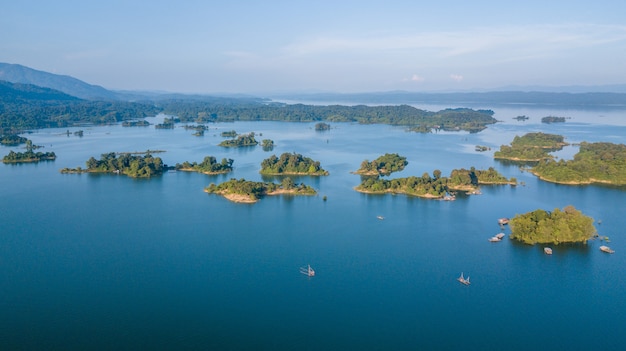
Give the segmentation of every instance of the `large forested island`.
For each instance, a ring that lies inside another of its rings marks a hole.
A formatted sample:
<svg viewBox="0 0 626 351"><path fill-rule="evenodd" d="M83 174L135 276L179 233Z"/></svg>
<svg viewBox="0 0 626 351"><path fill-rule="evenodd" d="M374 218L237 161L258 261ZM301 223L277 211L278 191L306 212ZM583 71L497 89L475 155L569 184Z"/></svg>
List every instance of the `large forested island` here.
<svg viewBox="0 0 626 351"><path fill-rule="evenodd" d="M164 170L164 165L160 157L154 157L149 153L142 155L136 155L129 153L120 153L119 156L114 152L102 154L100 160L96 160L93 156L86 163L86 170L80 167L74 168L63 168L60 173L102 173L123 174L135 178L144 178L162 174Z"/></svg>
<svg viewBox="0 0 626 351"><path fill-rule="evenodd" d="M508 179L491 167L487 170L478 170L473 167L469 170L465 169L456 169L452 171L449 177L441 177L441 171L437 170L433 171L432 176L425 172L421 177L414 176L389 180L373 177L363 180L361 184L354 189L360 192L378 194L389 193L410 195L427 198L433 198L438 199L443 198L448 194L455 191L475 191L479 185L506 184L515 185L517 182L515 178Z"/></svg>
<svg viewBox="0 0 626 351"><path fill-rule="evenodd" d="M531 169L533 173L543 180L557 183L575 185L598 183L617 185L626 185L626 145L603 142L595 143L581 142L579 152L574 156L573 160L545 160L540 162Z"/></svg>
<svg viewBox="0 0 626 351"><path fill-rule="evenodd" d="M250 132L252 133L239 135L234 139L228 139L221 142L218 146L229 147L237 147L254 146L258 144L258 142L255 138L255 132Z"/></svg>
<svg viewBox="0 0 626 351"><path fill-rule="evenodd" d="M559 150L568 145L564 140L564 136L539 132L534 133L528 133L523 136L516 136L509 146L503 145L494 154L494 159L503 159L516 162L537 162L541 160L553 158L547 152Z"/></svg>
<svg viewBox="0 0 626 351"><path fill-rule="evenodd" d="M511 230L510 238L528 244L553 244L568 243L585 242L597 233L593 223L593 218L584 215L572 206L567 206L562 210L557 208L550 212L540 209L513 217L509 222Z"/></svg>
<svg viewBox="0 0 626 351"><path fill-rule="evenodd" d="M228 173L232 171L232 165L235 160L223 158L219 164L214 156L206 156L202 162L198 164L197 162L190 163L186 161L181 164L176 163L175 168L176 170L198 172L206 174L217 174Z"/></svg>
<svg viewBox="0 0 626 351"><path fill-rule="evenodd" d="M297 153L284 153L279 157L273 155L262 161L260 173L266 175L303 175L324 176L330 174L322 168L319 161L315 161L310 158Z"/></svg>
<svg viewBox="0 0 626 351"><path fill-rule="evenodd" d="M279 195L285 194L290 195L315 195L318 193L312 188L304 184L295 184L291 178L287 177L279 184L268 182L260 182L248 181L244 179L232 179L217 185L212 183L204 189L205 192L219 194L234 202L247 203L254 203L264 196Z"/></svg>
<svg viewBox="0 0 626 351"><path fill-rule="evenodd" d="M408 163L405 157L398 155L400 154L395 153L391 154L387 153L372 161L364 160L361 164L360 168L354 172L356 174L374 176L378 176L382 175L387 176L394 172L402 171Z"/></svg>

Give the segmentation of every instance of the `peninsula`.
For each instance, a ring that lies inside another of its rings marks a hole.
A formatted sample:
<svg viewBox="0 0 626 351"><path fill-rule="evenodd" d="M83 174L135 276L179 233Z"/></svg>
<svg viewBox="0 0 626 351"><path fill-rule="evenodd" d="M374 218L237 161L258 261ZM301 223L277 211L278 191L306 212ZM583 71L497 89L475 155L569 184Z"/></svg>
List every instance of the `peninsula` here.
<svg viewBox="0 0 626 351"><path fill-rule="evenodd" d="M513 217L509 222L511 233L510 238L530 245L539 244L552 244L585 242L596 234L596 230L593 224L593 218L586 216L572 206L567 206L561 210L557 208L550 212L540 209Z"/></svg>
<svg viewBox="0 0 626 351"><path fill-rule="evenodd" d="M279 184L268 182L260 182L248 181L242 178L238 180L234 179L221 183L218 185L212 183L203 190L210 194L212 193L221 195L231 201L241 203L255 203L264 196L283 195L316 195L317 193L313 188L304 184L295 184L291 178L287 177Z"/></svg>
<svg viewBox="0 0 626 351"><path fill-rule="evenodd" d="M571 185L581 185L597 183L625 186L626 184L626 145L604 142L592 143L582 142L578 152L572 160L545 160L540 162L530 171L542 180L557 183Z"/></svg>

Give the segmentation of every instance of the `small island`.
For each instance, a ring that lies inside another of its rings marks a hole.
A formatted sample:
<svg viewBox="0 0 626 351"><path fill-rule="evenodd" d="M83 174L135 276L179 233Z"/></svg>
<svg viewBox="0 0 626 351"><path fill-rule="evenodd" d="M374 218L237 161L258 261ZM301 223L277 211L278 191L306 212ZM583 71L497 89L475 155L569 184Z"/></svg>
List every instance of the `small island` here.
<svg viewBox="0 0 626 351"><path fill-rule="evenodd" d="M391 154L387 153L370 162L368 160L364 160L361 164L360 168L353 173L368 176L387 176L394 172L402 171L408 163L406 158L396 153Z"/></svg>
<svg viewBox="0 0 626 351"><path fill-rule="evenodd" d="M33 145L31 140L26 140L26 152L18 152L10 151L9 154L3 157L3 163L34 163L42 161L50 161L56 159L56 154L53 152L35 152L32 150L37 149L42 147L40 146Z"/></svg>
<svg viewBox="0 0 626 351"><path fill-rule="evenodd" d="M593 225L594 219L584 215L572 206L567 206L561 210L557 208L550 212L540 209L513 217L509 222L511 230L510 238L529 245L540 244L581 243L585 243L596 234L596 230Z"/></svg>
<svg viewBox="0 0 626 351"><path fill-rule="evenodd" d="M581 185L597 183L616 185L626 185L626 145L603 142L593 143L581 142L579 150L572 160L545 160L540 162L531 169L531 172L537 176L542 180L561 184L572 185Z"/></svg>
<svg viewBox="0 0 626 351"><path fill-rule="evenodd" d="M274 141L270 139L263 139L262 142L262 149L265 151L269 151L273 150L274 146Z"/></svg>
<svg viewBox="0 0 626 351"><path fill-rule="evenodd" d="M529 119L529 117L525 115L522 115L512 118L515 119L519 121L524 121Z"/></svg>
<svg viewBox="0 0 626 351"><path fill-rule="evenodd" d="M331 129L331 128L330 124L324 123L325 122L315 123L315 130L318 131L327 131Z"/></svg>
<svg viewBox="0 0 626 351"><path fill-rule="evenodd" d="M126 121L122 122L122 126L125 127L146 127L150 125L151 124L147 121L145 120L140 120L136 121Z"/></svg>
<svg viewBox="0 0 626 351"><path fill-rule="evenodd" d="M0 144L8 146L16 146L27 142L28 138L22 137L16 134L10 134L8 135L2 135L2 137L0 137Z"/></svg>
<svg viewBox="0 0 626 351"><path fill-rule="evenodd" d="M96 160L93 156L86 163L86 170L80 167L74 168L63 168L60 172L65 174L78 173L100 173L123 174L135 178L147 178L162 174L165 168L160 157L154 157L149 153L142 155L135 155L132 153L120 153L119 156L114 151L106 154L102 154L100 160Z"/></svg>
<svg viewBox="0 0 626 351"><path fill-rule="evenodd" d="M454 199L450 194L456 191L476 192L479 185L495 185L499 184L506 185L516 185L517 182L515 178L508 179L491 167L487 170L477 170L473 167L470 169L456 169L452 171L449 177L441 177L441 170L434 170L432 176L425 172L421 177L413 176L388 180L371 177L362 181L363 182L354 189L357 191L370 194L382 194L387 193L411 195L425 198L440 199Z"/></svg>
<svg viewBox="0 0 626 351"><path fill-rule="evenodd" d="M231 138L235 138L237 136L237 132L235 130L232 130L228 131L224 131L220 133L220 136L225 137Z"/></svg>
<svg viewBox="0 0 626 351"><path fill-rule="evenodd" d="M544 123L550 124L551 123L564 123L566 119L565 117L550 116L546 116L541 119L541 122Z"/></svg>
<svg viewBox="0 0 626 351"><path fill-rule="evenodd" d="M214 156L206 156L203 161L199 164L195 162L191 163L186 161L181 164L176 164L174 169L181 171L185 171L198 172L211 175L228 173L232 171L232 165L235 160L223 158L219 164Z"/></svg>
<svg viewBox="0 0 626 351"><path fill-rule="evenodd" d="M260 173L264 175L300 175L321 176L325 176L329 174L329 172L321 168L319 161L315 161L298 153L283 153L280 158L275 155L273 155L261 162L261 168Z"/></svg>
<svg viewBox="0 0 626 351"><path fill-rule="evenodd" d="M250 132L252 133L239 135L234 139L230 139L222 141L218 146L229 147L241 147L254 146L258 144L258 142L255 138L255 132Z"/></svg>
<svg viewBox="0 0 626 351"><path fill-rule="evenodd" d="M316 195L317 193L312 187L302 184L296 185L291 178L287 177L279 184L268 182L260 182L248 181L244 179L232 179L217 185L212 183L203 190L210 194L212 193L221 195L231 201L241 203L255 203L264 196L281 195Z"/></svg>
<svg viewBox="0 0 626 351"><path fill-rule="evenodd" d="M516 135L510 146L502 145L499 151L494 152L494 159L508 160L515 162L537 162L546 159L554 158L547 152L559 150L569 144L564 141L564 136L539 132L534 133L528 133L521 137Z"/></svg>
<svg viewBox="0 0 626 351"><path fill-rule="evenodd" d="M163 122L155 125L155 128L158 129L174 129L176 123L180 122L180 119L174 117L170 118L166 118L168 117L164 118Z"/></svg>

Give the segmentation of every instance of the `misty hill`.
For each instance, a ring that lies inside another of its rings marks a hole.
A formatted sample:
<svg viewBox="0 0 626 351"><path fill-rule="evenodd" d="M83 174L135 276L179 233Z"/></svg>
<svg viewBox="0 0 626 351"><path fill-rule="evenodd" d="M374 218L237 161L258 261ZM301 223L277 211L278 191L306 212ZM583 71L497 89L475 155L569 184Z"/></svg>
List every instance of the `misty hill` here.
<svg viewBox="0 0 626 351"><path fill-rule="evenodd" d="M7 81L13 83L29 84L52 89L83 99L92 100L115 100L119 99L118 94L96 85L92 85L75 78L69 76L50 73L33 69L17 64L0 63L0 80Z"/></svg>
<svg viewBox="0 0 626 351"><path fill-rule="evenodd" d="M315 102L336 102L358 104L413 104L420 103L462 105L470 106L475 105L514 104L545 105L560 106L613 106L626 107L626 93L589 92L585 93L541 92L506 91L494 92L466 92L444 93L423 93L399 91L392 92L356 93L350 94L328 93L306 94L283 94L279 96L273 96L274 99L282 99Z"/></svg>
<svg viewBox="0 0 626 351"><path fill-rule="evenodd" d="M44 101L50 100L57 101L75 101L80 99L57 90L52 89L29 84L13 83L4 80L0 80L0 102L9 103L20 101L29 101L27 100Z"/></svg>

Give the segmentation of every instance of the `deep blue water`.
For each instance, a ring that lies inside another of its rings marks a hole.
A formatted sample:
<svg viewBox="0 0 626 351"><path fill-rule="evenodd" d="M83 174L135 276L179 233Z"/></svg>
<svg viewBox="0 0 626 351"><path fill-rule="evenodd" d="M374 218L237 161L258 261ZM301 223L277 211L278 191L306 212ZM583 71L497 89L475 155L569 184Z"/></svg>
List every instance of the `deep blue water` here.
<svg viewBox="0 0 626 351"><path fill-rule="evenodd" d="M626 143L626 111L543 110L526 107L493 108L501 121L478 134L458 133L415 134L398 127L333 123L330 132L314 132L313 124L265 122L213 124L204 137L193 137L191 131L113 126L72 128L84 130L84 138L65 134L66 129L39 130L27 137L59 155L55 162L0 166L0 349L175 349L442 350L621 349L626 340L622 329L626 319L625 238L624 189L598 186L572 187L541 182L532 175L493 160L493 152L517 135L538 131L562 134L569 143L600 141ZM354 192L361 178L351 174L364 159L371 160L387 152L406 156L410 165L390 178L442 171L445 176L454 168L495 168L527 185L482 187L483 196L462 196L452 203L397 195L375 196ZM517 244L507 239L495 244L486 240L500 231L496 219L541 208L548 210L572 205L598 221L598 234L610 237L614 255L600 253L598 240L576 246L555 246L553 256L543 255L542 247ZM266 197L254 205L236 204L201 190L210 183L235 178L263 180L258 171L264 157L294 151L320 161L330 177L297 179L317 188L318 197ZM63 175L59 168L82 166L89 157L108 152L148 150L167 150L159 155L167 164L202 160L206 155L234 158L234 173L218 176L173 171L147 181L109 175ZM218 147L220 131L233 129L240 133L253 131L275 141L276 148L268 154L260 148L226 149ZM549 115L572 117L564 124L540 124L540 118ZM310 263L318 274L312 279L298 273L299 267ZM455 280L460 273L471 276L472 286L463 286ZM569 159L578 149L570 146L557 155ZM483 153L474 152L474 145L489 145L493 150ZM511 119L522 113L532 118L523 123ZM0 147L2 156L13 148Z"/></svg>

